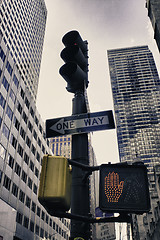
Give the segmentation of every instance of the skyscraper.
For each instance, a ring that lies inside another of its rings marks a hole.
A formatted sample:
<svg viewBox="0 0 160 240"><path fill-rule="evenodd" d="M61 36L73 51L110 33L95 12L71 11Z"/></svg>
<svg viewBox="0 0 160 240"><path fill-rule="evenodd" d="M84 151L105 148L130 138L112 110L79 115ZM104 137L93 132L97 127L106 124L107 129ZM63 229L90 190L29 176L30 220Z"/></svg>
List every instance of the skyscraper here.
<svg viewBox="0 0 160 240"><path fill-rule="evenodd" d="M160 121L160 106L159 102L160 98L160 82L159 78L152 54L146 45L145 46L137 47L113 50L109 50L108 53L109 66L115 113L120 159L122 161L143 161L147 166L150 173L153 173L153 166L159 163L160 151L160 131L159 127Z"/></svg>
<svg viewBox="0 0 160 240"><path fill-rule="evenodd" d="M154 32L154 37L156 41L159 51L160 51L160 20L159 22L160 16L160 1L154 0L146 0L146 6L148 10L148 15L151 21Z"/></svg>
<svg viewBox="0 0 160 240"><path fill-rule="evenodd" d="M150 213L150 217L152 224L155 218L154 213L154 208L158 202L158 197L155 186L154 167L159 163L160 155L160 81L151 51L149 50L147 46L138 46L140 47L124 48L122 49L108 50L108 55L109 67L115 114L117 133L119 151L120 161L129 161L127 162L142 161L147 166L150 183L150 193L152 202L152 210ZM143 230L140 239L145 239L146 236ZM144 220L139 225L139 229L142 228ZM148 228L151 226L148 223Z"/></svg>
<svg viewBox="0 0 160 240"><path fill-rule="evenodd" d="M4 240L51 239L69 239L69 222L64 219L58 219L50 216L38 201L38 190L43 154L53 154L49 146L49 142L45 137L45 127L40 115L37 110L35 101L37 92L40 66L46 19L46 8L43 0L24 1L6 0L0 1L0 239Z"/></svg>
<svg viewBox="0 0 160 240"><path fill-rule="evenodd" d="M37 1L35 0L22 1L22 0L17 1L13 0L2 0L0 3L0 39L4 39L3 40L9 50L12 57L17 66L21 77L27 86L35 101L37 93L39 77L41 60L43 47L44 38L46 22L47 12L44 0Z"/></svg>

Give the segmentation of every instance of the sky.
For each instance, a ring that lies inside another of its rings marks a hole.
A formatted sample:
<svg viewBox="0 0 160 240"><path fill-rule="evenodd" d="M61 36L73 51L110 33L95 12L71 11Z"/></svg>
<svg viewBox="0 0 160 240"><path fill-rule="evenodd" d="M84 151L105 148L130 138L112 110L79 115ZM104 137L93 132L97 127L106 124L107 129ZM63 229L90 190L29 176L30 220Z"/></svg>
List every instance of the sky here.
<svg viewBox="0 0 160 240"><path fill-rule="evenodd" d="M109 73L107 55L107 50L121 48L144 45L148 45L153 54L158 69L160 69L159 53L154 39L154 35L150 20L147 14L147 10L145 6L145 0L61 0L45 0L46 5L48 12L43 52L41 66L37 102L37 108L44 122L48 119L70 116L72 115L72 101L74 94L67 92L66 88L67 84L63 78L59 75L59 69L64 63L60 57L60 53L64 47L62 42L62 38L68 31L75 30L79 31L82 39L88 41L89 69L89 85L87 90L90 107L90 112L98 112L108 110L113 110L113 104ZM117 143L116 130L109 130L93 132L92 137L92 143L96 156L98 165L109 162L114 163L119 162L118 149Z"/></svg>

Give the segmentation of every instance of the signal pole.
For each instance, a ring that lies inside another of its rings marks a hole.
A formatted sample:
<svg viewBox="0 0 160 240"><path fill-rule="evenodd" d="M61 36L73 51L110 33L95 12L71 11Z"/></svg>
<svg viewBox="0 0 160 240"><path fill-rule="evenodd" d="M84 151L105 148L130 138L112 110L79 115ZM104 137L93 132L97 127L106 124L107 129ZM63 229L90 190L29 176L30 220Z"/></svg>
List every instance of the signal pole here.
<svg viewBox="0 0 160 240"><path fill-rule="evenodd" d="M85 216L89 216L90 211L89 200L89 182L88 178L84 181L84 176L85 172L81 169L73 166L72 175L72 188L71 209L71 213ZM88 148L88 134L84 133L86 134L80 134L72 135L72 158L73 160L86 165L89 165ZM91 224L82 222L75 220L71 220L71 239L74 239L74 237L82 237L86 240L90 239L90 225ZM73 99L73 105L72 114L78 114L85 113L88 111L87 110L84 93L80 92L78 92Z"/></svg>
<svg viewBox="0 0 160 240"><path fill-rule="evenodd" d="M67 88L66 88L68 92L74 93L73 103L72 108L72 114L75 115L85 113L87 113L87 108L84 94L85 90L88 86L88 54L87 42L82 40L80 34L76 31L72 31L65 34L62 40L65 46L61 53L61 56L65 63L60 69L59 71L61 75L67 83ZM90 212L89 195L89 179L85 176L85 172L81 169L77 167L73 166L72 175L72 186L71 209L71 213L79 215L89 217ZM78 134L72 135L72 160L76 162L84 164L88 166L89 165L88 148L88 133ZM86 222L78 221L72 218L71 223L71 235L70 240L80 237L86 240L90 240L90 224Z"/></svg>

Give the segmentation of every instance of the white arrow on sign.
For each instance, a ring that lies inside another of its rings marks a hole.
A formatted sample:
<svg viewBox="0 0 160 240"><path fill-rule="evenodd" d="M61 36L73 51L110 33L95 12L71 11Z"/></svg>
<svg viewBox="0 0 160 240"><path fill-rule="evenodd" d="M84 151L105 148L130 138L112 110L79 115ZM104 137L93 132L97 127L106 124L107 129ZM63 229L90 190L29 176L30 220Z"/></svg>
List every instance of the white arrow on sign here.
<svg viewBox="0 0 160 240"><path fill-rule="evenodd" d="M105 115L105 116L94 117L90 118L79 119L67 121L66 122L64 118L61 119L56 123L49 128L52 130L58 132L62 134L65 134L65 130L71 130L81 128L96 126L106 125L110 123L109 122L108 116Z"/></svg>

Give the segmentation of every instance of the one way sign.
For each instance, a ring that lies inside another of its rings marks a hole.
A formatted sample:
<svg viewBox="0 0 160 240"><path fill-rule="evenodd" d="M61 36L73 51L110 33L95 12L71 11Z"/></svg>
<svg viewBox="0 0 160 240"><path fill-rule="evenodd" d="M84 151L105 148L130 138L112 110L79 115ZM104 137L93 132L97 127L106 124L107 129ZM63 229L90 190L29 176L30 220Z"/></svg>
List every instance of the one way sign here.
<svg viewBox="0 0 160 240"><path fill-rule="evenodd" d="M115 127L113 118L113 114L111 110L107 111L105 111L93 113L89 113L74 115L66 117L58 118L54 119L46 120L46 136L47 138L59 136L63 135L74 134L89 132L102 130L109 129L114 129Z"/></svg>

